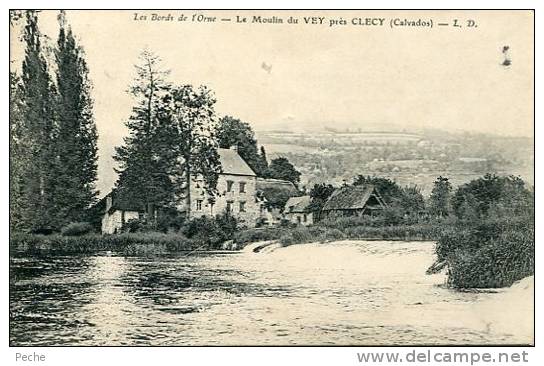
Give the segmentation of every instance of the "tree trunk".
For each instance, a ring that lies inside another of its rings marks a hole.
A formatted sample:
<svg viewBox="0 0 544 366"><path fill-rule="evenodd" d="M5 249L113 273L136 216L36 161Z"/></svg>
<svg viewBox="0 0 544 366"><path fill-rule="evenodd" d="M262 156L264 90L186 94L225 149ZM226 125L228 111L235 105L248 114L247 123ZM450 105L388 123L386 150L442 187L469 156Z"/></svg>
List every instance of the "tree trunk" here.
<svg viewBox="0 0 544 366"><path fill-rule="evenodd" d="M190 160L186 159L186 166L185 171L187 183L186 201L187 211L187 219L191 220L191 171L190 166L188 162Z"/></svg>

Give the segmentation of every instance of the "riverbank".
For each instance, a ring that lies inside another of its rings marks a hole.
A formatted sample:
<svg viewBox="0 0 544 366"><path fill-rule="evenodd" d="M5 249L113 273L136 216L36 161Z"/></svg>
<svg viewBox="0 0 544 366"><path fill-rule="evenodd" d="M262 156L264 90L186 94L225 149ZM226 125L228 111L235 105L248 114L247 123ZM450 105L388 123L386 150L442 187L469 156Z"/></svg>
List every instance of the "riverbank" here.
<svg viewBox="0 0 544 366"><path fill-rule="evenodd" d="M213 249L206 244L200 241L189 239L180 234L168 234L153 232L139 232L137 233L127 233L111 235L89 234L78 236L65 236L58 234L46 235L15 233L10 235L10 254L14 256L43 254L52 255L68 255L93 254L101 252L113 252L123 255L155 255L176 252L182 252Z"/></svg>
<svg viewBox="0 0 544 366"><path fill-rule="evenodd" d="M199 235L189 238L180 233L139 232L108 235L92 233L79 236L66 236L59 234L45 235L21 233L14 233L10 235L10 251L12 255L39 254L58 254L62 255L91 254L107 251L113 252L123 255L159 255L169 253L197 251L238 250L251 243L273 240L279 242L284 246L315 242L327 242L347 239L358 240L392 240L407 241L434 240L437 232L441 231L434 225L407 225L380 227L361 226L355 223L341 225L337 228L326 225L322 225L290 227L276 227L241 229L235 232L229 241L221 243L203 235Z"/></svg>
<svg viewBox="0 0 544 366"><path fill-rule="evenodd" d="M422 223L391 226L367 226L359 219L320 223L312 226L253 228L249 229L238 229L230 233L216 229L211 236L209 229L199 228L190 239L181 233L136 232L111 235L88 234L80 236L46 235L23 234L17 233L10 236L10 252L12 256L37 255L91 255L103 252L109 252L125 256L150 256L180 253L207 252L221 250L227 252L239 250L252 243L267 241L273 241L284 247L296 244L313 243L324 243L347 240L426 241L437 242L436 248L437 260L428 270L429 274L447 268L448 277L447 284L455 288L492 288L507 287L516 281L534 274L534 226L529 220L488 220L472 226L457 222L453 224L449 222Z"/></svg>

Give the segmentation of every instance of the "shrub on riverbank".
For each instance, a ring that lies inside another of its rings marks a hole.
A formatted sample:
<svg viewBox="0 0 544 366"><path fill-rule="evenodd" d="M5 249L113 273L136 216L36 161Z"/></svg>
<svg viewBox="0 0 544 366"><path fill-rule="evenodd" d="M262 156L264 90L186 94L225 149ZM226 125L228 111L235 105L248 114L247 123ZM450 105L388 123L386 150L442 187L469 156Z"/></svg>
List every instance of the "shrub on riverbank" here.
<svg viewBox="0 0 544 366"><path fill-rule="evenodd" d="M266 241L273 240L277 240L289 230L285 228L281 227L265 227L261 228L252 228L239 231L234 235L233 240L237 243L243 245L254 242Z"/></svg>
<svg viewBox="0 0 544 366"><path fill-rule="evenodd" d="M222 243L233 238L234 235L239 231L238 222L235 217L227 213L225 213L212 218L204 216L189 221L182 229L184 235L201 245L208 246L212 248L219 248Z"/></svg>
<svg viewBox="0 0 544 366"><path fill-rule="evenodd" d="M534 192L526 189L523 181L516 177L500 177L489 174L458 187L453 198L453 206L456 218L455 223L450 230L445 230L438 239L436 251L438 261L430 268L429 272L448 266L448 285L458 288L488 288L509 286L518 280L534 274Z"/></svg>
<svg viewBox="0 0 544 366"><path fill-rule="evenodd" d="M61 234L64 236L79 236L87 234L93 231L93 227L90 223L86 222L72 222L61 229Z"/></svg>
<svg viewBox="0 0 544 366"><path fill-rule="evenodd" d="M503 220L489 221L471 228L458 227L447 232L439 239L437 246L437 254L439 261L444 261L448 266L448 284L453 287L460 288L492 288L509 286L515 282L534 273L534 225L529 221L521 219L507 221Z"/></svg>
<svg viewBox="0 0 544 366"><path fill-rule="evenodd" d="M363 217L341 218L334 220L325 220L318 223L319 226L339 230L349 239L378 239L401 240L436 240L451 224L451 220L446 219L442 220L421 218L417 220L411 218L405 222L394 225L386 224L383 217L379 216L374 217L364 216Z"/></svg>
<svg viewBox="0 0 544 366"><path fill-rule="evenodd" d="M346 238L345 234L339 230L334 228L328 228L320 226L316 226L306 227L302 226L290 230L280 237L279 242L286 246L296 244L315 242L322 242L342 240Z"/></svg>

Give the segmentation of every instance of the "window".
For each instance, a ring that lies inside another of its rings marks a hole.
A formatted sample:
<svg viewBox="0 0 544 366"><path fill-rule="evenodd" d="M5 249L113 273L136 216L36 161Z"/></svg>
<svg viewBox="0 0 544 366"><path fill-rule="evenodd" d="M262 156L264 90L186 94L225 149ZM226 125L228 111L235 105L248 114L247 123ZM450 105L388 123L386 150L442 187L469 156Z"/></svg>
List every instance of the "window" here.
<svg viewBox="0 0 544 366"><path fill-rule="evenodd" d="M202 202L204 201L200 200L197 200L196 203L196 209L197 211L201 211L202 209Z"/></svg>
<svg viewBox="0 0 544 366"><path fill-rule="evenodd" d="M239 185L239 189L240 193L245 193L245 189L246 183L244 182L240 182Z"/></svg>
<svg viewBox="0 0 544 366"><path fill-rule="evenodd" d="M307 215L308 214L304 213L303 218L303 222L307 222Z"/></svg>
<svg viewBox="0 0 544 366"><path fill-rule="evenodd" d="M227 201L226 206L226 210L228 213L232 212L232 208L233 202L231 201Z"/></svg>
<svg viewBox="0 0 544 366"><path fill-rule="evenodd" d="M239 202L239 211L241 212L245 212L245 202Z"/></svg>
<svg viewBox="0 0 544 366"><path fill-rule="evenodd" d="M297 220L297 223L300 224L301 222L301 217L300 216L296 216Z"/></svg>
<svg viewBox="0 0 544 366"><path fill-rule="evenodd" d="M231 192L232 191L233 183L235 182L231 181L227 181L227 192Z"/></svg>

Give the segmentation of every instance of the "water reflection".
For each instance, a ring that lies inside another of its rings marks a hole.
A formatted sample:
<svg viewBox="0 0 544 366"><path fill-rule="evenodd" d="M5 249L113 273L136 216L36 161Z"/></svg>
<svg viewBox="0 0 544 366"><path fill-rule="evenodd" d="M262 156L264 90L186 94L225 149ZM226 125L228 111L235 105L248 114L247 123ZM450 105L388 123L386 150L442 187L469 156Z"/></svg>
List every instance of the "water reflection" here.
<svg viewBox="0 0 544 366"><path fill-rule="evenodd" d="M15 344L32 344L37 339L41 339L45 336L45 344L53 345L80 341L77 335L79 328L93 326L80 316L82 307L91 302L95 284L89 281L85 275L91 269L87 258L61 257L49 258L31 257L29 258L11 258L10 263L10 343Z"/></svg>
<svg viewBox="0 0 544 366"><path fill-rule="evenodd" d="M11 317L10 340L13 345L220 345L286 344L476 344L523 343L529 340L503 331L493 331L475 309L475 304L492 298L496 294L455 292L439 286L445 279L440 275L427 276L423 273L433 260L433 243L365 242L341 242L326 244L310 244L270 250L265 253L248 253L217 255L176 256L153 258L102 256L74 258L12 258L10 273L10 303Z"/></svg>

